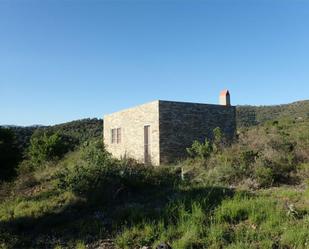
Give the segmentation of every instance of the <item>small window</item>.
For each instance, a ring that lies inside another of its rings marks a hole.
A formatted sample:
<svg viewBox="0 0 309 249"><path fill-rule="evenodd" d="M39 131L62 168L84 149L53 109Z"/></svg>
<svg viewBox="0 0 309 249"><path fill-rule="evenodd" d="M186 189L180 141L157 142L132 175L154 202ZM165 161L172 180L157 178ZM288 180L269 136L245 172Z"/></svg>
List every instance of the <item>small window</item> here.
<svg viewBox="0 0 309 249"><path fill-rule="evenodd" d="M116 137L117 129L112 129L111 132L111 143L116 143Z"/></svg>
<svg viewBox="0 0 309 249"><path fill-rule="evenodd" d="M121 128L113 128L115 129L111 129L111 142L112 144L116 143L118 143L116 144L121 143Z"/></svg>
<svg viewBox="0 0 309 249"><path fill-rule="evenodd" d="M121 128L117 128L117 143L121 143Z"/></svg>

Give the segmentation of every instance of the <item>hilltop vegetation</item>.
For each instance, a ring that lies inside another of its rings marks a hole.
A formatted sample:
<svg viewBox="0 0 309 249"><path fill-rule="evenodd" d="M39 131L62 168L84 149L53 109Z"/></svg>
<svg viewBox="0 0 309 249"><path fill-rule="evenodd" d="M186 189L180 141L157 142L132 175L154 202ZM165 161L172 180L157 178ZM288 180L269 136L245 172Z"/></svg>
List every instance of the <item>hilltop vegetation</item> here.
<svg viewBox="0 0 309 249"><path fill-rule="evenodd" d="M0 163L3 165L0 170L1 171L0 180L5 179L9 179L16 175L16 171L18 164L23 159L27 159L29 156L29 151L31 140L31 138L33 143L37 143L37 149L45 149L39 144L41 144L45 135L50 135L57 134L58 139L62 140L66 148L61 148L66 152L74 149L83 143L89 141L102 138L103 134L103 121L100 119L87 119L78 120L62 124L51 126L31 126L27 127L15 126L10 126L0 127ZM48 147L44 148L48 150Z"/></svg>
<svg viewBox="0 0 309 249"><path fill-rule="evenodd" d="M86 141L90 138L97 138L102 137L103 127L103 119L90 119L88 118L69 122L52 126L32 126L26 127L14 126L6 127L13 131L17 139L17 143L23 152L29 146L30 138L34 132L40 133L44 132L51 133L57 132L69 136L76 138L80 143ZM252 126L279 119L309 119L309 99L304 101L300 101L289 104L269 106L236 106L237 113L236 120L239 128Z"/></svg>
<svg viewBox="0 0 309 249"><path fill-rule="evenodd" d="M278 105L268 106L237 106L237 123L238 127L249 127L253 125L262 124L268 121L287 118L288 119L309 119L309 100L304 101L300 101L289 104Z"/></svg>
<svg viewBox="0 0 309 249"><path fill-rule="evenodd" d="M231 144L227 144L219 129L214 129L214 141L196 142L188 150L188 159L175 164L157 167L149 167L130 159L118 160L111 157L102 144L102 129L99 125L100 120L79 121L68 126L64 124L57 127L41 128L34 133L28 143L24 158L17 168L17 177L12 181L4 181L0 187L0 248L102 248L137 249L147 246L154 248L161 243L168 244L174 249L212 248L217 249L263 248L306 249L309 244L309 118L303 113L309 113L309 108L305 111L290 116L275 114L271 120L263 119L270 113L259 114L259 123L249 127L239 126L237 139ZM77 122L89 122L92 130L81 135L84 125ZM281 112L287 113L284 107Z"/></svg>
<svg viewBox="0 0 309 249"><path fill-rule="evenodd" d="M34 132L39 133L45 132L49 133L53 133L57 132L68 136L73 137L81 143L88 140L90 138L98 138L102 137L103 127L103 119L90 119L88 118L69 122L52 126L31 126L27 127L13 126L7 127L13 131L16 137L18 145L23 152L29 145L30 139ZM289 104L269 106L237 106L237 114L236 119L238 127L248 127L274 120L287 118L288 119L309 119L309 100L304 101L300 101Z"/></svg>
<svg viewBox="0 0 309 249"><path fill-rule="evenodd" d="M39 135L43 133L47 133L51 134L56 133L69 137L75 140L77 144L81 144L86 141L88 141L92 139L101 139L103 135L103 120L94 118L95 119L88 119L90 118L86 119L77 120L65 123L52 126L43 127L36 130L34 135L38 134Z"/></svg>
<svg viewBox="0 0 309 249"><path fill-rule="evenodd" d="M98 138L102 137L103 133L103 120L94 118L93 119L87 118L89 119L85 119L77 120L61 124L50 126L28 126L30 127L13 126L5 127L8 129L12 130L16 137L18 146L22 152L25 152L30 143L30 139L33 134L41 134L45 132L50 134L57 133L70 137L79 144L94 138Z"/></svg>
<svg viewBox="0 0 309 249"><path fill-rule="evenodd" d="M3 180L7 180L15 176L16 175L16 171L17 165L21 158L21 153L17 143L16 138L13 132L9 129L1 128L0 126L0 166L1 164L0 171L0 181Z"/></svg>
<svg viewBox="0 0 309 249"><path fill-rule="evenodd" d="M20 151L23 152L24 152L27 147L29 146L29 142L31 137L33 133L38 127L36 126L23 127L19 126L13 126L9 127L6 127L6 128L11 130L14 134L16 140L16 144L18 145Z"/></svg>
<svg viewBox="0 0 309 249"><path fill-rule="evenodd" d="M281 184L296 184L301 182L302 175L297 174L301 167L307 167L306 163L309 162L309 120L284 120L269 121L262 125L256 126L249 128L239 129L237 141L230 146L218 145L211 149L212 153L208 156L207 160L196 160L196 157L183 162L183 166L187 171L192 180L209 184L244 185L252 189L263 187L277 186ZM199 145L203 147L210 146L207 143Z"/></svg>

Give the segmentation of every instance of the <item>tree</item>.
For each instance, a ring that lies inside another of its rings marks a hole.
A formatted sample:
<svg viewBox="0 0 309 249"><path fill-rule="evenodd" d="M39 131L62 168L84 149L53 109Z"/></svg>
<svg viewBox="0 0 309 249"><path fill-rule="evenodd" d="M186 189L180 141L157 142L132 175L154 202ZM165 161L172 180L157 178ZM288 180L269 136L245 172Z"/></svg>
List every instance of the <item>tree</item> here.
<svg viewBox="0 0 309 249"><path fill-rule="evenodd" d="M46 134L48 133L44 133L40 136L32 136L30 140L30 145L28 154L30 158L30 159L36 166L40 164L45 161L49 161L53 160L58 159L64 155L69 149L70 147L69 145L64 138L57 133L50 135Z"/></svg>
<svg viewBox="0 0 309 249"><path fill-rule="evenodd" d="M19 162L21 158L21 154L16 142L16 139L14 133L9 129L4 128L0 127L0 180L7 180L11 178L16 175L16 170L18 163Z"/></svg>

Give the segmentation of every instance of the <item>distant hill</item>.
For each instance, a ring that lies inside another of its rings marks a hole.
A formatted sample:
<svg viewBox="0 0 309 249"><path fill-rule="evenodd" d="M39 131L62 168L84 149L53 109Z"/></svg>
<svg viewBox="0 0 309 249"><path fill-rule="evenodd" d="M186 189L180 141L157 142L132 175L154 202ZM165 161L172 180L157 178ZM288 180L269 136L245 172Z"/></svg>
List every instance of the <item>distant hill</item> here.
<svg viewBox="0 0 309 249"><path fill-rule="evenodd" d="M50 126L41 126L37 125L25 127L12 125L0 125L13 130L16 135L18 143L23 151L29 144L30 139L33 133L38 134L42 132L54 133L55 132L71 137L80 144L90 139L97 138L101 138L103 135L103 120L95 118L92 119L89 118L85 119L77 120L61 124ZM288 104L268 106L236 106L237 114L237 127L247 127L263 123L270 120L274 120L283 118L298 119L309 119L309 99Z"/></svg>
<svg viewBox="0 0 309 249"><path fill-rule="evenodd" d="M57 132L63 135L65 135L74 138L78 143L82 143L91 139L101 138L103 135L103 120L101 119L94 118L92 119L89 118L85 119L77 120L61 124L50 126L48 126L36 129L35 133L47 132L48 133L55 133Z"/></svg>
<svg viewBox="0 0 309 249"><path fill-rule="evenodd" d="M25 149L29 144L30 139L35 130L39 127L35 126L27 126L29 127L10 125L1 125L1 127L7 128L12 130L14 133L16 137L18 146L19 148L22 152L26 150Z"/></svg>
<svg viewBox="0 0 309 249"><path fill-rule="evenodd" d="M274 120L283 118L298 119L309 119L309 100L305 100L303 101L298 101L290 104L286 104L269 106L236 106L237 114L237 127L247 127L263 123L270 120Z"/></svg>
<svg viewBox="0 0 309 249"><path fill-rule="evenodd" d="M9 125L0 125L3 127L11 129L15 134L18 143L21 150L25 152L25 150L29 144L31 136L34 134L39 134L45 132L49 133L53 133L57 132L64 135L68 136L78 143L82 143L90 139L101 138L103 135L103 120L95 118L92 119L89 118L85 119L77 120L61 124L50 126L37 126L37 125L25 127L21 126Z"/></svg>

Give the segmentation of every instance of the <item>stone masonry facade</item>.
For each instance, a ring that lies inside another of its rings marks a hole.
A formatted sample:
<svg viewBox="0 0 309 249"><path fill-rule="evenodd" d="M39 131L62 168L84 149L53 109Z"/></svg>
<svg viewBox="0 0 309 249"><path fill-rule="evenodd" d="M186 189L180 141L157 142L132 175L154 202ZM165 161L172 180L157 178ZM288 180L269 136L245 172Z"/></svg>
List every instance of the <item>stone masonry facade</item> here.
<svg viewBox="0 0 309 249"><path fill-rule="evenodd" d="M114 156L118 158L133 158L141 162L144 162L144 127L150 125L150 151L151 163L155 165L160 165L159 136L159 109L158 101L154 101L149 103L104 116L104 143L108 151ZM112 143L111 130L121 128L121 143Z"/></svg>
<svg viewBox="0 0 309 249"><path fill-rule="evenodd" d="M226 138L230 140L234 137L236 129L236 110L234 106L229 106L205 104L187 103L182 102L160 101L159 104L159 116L160 138L160 163L169 163L186 156L186 148L191 147L193 141L197 140L204 143L206 137L207 138L211 139L213 135L213 129L219 127Z"/></svg>
<svg viewBox="0 0 309 249"><path fill-rule="evenodd" d="M207 138L211 138L213 129L219 126L226 138L231 139L235 136L236 126L236 109L232 106L178 102L157 100L146 104L104 116L104 142L107 149L114 156L118 158L122 158L126 157L133 158L141 162L145 162L145 150L149 155L151 164L158 165L173 162L186 156L186 148L191 147L193 140L203 141ZM115 134L113 139L113 132L118 129L119 140L116 141ZM145 126L149 127L148 137L145 141ZM147 142L147 151L145 148Z"/></svg>

